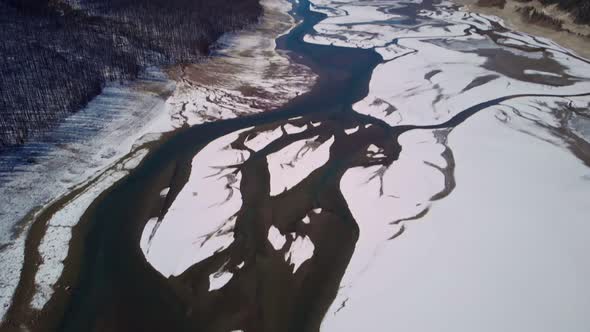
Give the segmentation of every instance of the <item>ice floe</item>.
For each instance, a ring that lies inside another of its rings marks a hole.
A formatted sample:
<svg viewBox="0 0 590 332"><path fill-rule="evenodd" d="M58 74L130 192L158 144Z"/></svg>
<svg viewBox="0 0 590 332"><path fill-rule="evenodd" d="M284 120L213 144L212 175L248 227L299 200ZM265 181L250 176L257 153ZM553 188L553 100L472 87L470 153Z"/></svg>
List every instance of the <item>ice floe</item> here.
<svg viewBox="0 0 590 332"><path fill-rule="evenodd" d="M526 69L525 71L524 69L524 73L530 75L544 75L548 76L561 77L561 75L553 73L543 71Z"/></svg>
<svg viewBox="0 0 590 332"><path fill-rule="evenodd" d="M508 30L499 18L460 11L452 4L444 1L420 10L406 22L399 18L370 22L364 19L367 6L382 9L382 1L344 1L316 0L313 10L330 13L304 40L311 43L370 49L380 54L384 61L373 72L367 97L354 105L356 112L376 118L392 126L433 126L445 123L467 109L479 108L481 113L449 132L429 129L407 131L400 136L401 154L391 165L351 168L341 178L340 189L360 229L355 251L340 285L339 293L322 322L322 331L352 331L387 327L412 331L431 331L446 327L450 330L579 330L589 322L583 311L588 305L587 287L581 287L590 270L582 255L588 248L580 234L587 234L588 226L581 220L589 213L577 208L590 192L585 178L590 178L588 168L574 155L577 139L587 139L589 133L579 124L588 120L567 108L588 106L587 98L572 96L590 92L590 64L553 41ZM377 145L367 149L372 157L382 156ZM395 8L411 1L387 4L395 15ZM566 287L560 287L562 280L569 280Z"/></svg>
<svg viewBox="0 0 590 332"><path fill-rule="evenodd" d="M273 130L267 131L258 132L255 137L247 139L244 144L250 149L254 151L259 151L267 145L275 140L279 138L283 135L281 128L280 127Z"/></svg>
<svg viewBox="0 0 590 332"><path fill-rule="evenodd" d="M375 154L382 151L382 149L373 144L369 144L371 145L367 148L367 151L373 154Z"/></svg>
<svg viewBox="0 0 590 332"><path fill-rule="evenodd" d="M300 266L309 259L313 257L315 247L309 236L305 235L306 236L296 236L294 241L292 242L288 252L285 253L285 259L289 264L293 265L293 273L296 273Z"/></svg>
<svg viewBox="0 0 590 332"><path fill-rule="evenodd" d="M288 13L292 6L290 2L285 0L262 0L261 4L264 9L258 28L224 35L218 42L219 47L216 51L217 57L212 57L208 61L189 66L181 73L182 83L176 91L172 99L175 106L169 111L177 126L198 124L223 119L233 118L276 108L309 89L313 85L316 76L307 67L291 62L285 53L277 50L275 38L290 31L297 23Z"/></svg>
<svg viewBox="0 0 590 332"><path fill-rule="evenodd" d="M273 225L270 226L268 233L268 239L271 244L275 250L279 250L282 249L286 241L286 240L285 236L281 234L279 230Z"/></svg>
<svg viewBox="0 0 590 332"><path fill-rule="evenodd" d="M176 85L157 70L149 70L137 82L128 84L114 84L103 89L103 93L95 98L83 109L67 118L55 128L16 149L4 152L0 157L0 207L0 281L0 323L8 309L19 281L24 258L24 245L26 237L32 224L45 208L63 198L69 193L113 172L126 155L141 150L141 145L159 137L159 132L173 129L166 121L167 115L163 112L165 100L162 96L172 92ZM49 228L50 233L59 237L68 231L57 232ZM39 298L35 307L41 307L45 300ZM51 286L44 287L45 294L52 293ZM130 167L134 164L130 162L126 167ZM67 253L67 248L60 248Z"/></svg>
<svg viewBox="0 0 590 332"><path fill-rule="evenodd" d="M378 254L382 244L400 232L400 228L404 226L403 219L410 219L426 210L430 204L431 198L445 189L445 176L439 169L446 167L446 161L441 157L444 147L434 137L433 132L424 130L409 132L401 136L399 141L402 146L402 151L398 159L390 166L372 166L367 168L359 167L349 169L342 178L340 188L348 204L349 209L360 227L360 234L352 260L341 283L344 292L355 283L355 279L359 277L371 262L372 257Z"/></svg>
<svg viewBox="0 0 590 332"><path fill-rule="evenodd" d="M504 73L483 67L488 59L473 52L458 51L419 40L407 40L405 45L420 50L415 54L382 64L375 69L370 85L369 95L363 100L353 106L356 111L382 120L391 125L409 124L414 125L431 125L446 122L463 110L480 103L502 97L521 94L538 95L548 94L559 95L573 95L590 91L590 80L586 77L573 78L563 86L555 86L529 81L523 81L525 74L522 79L511 78ZM590 66L574 60L571 65L582 66ZM456 75L459 71L463 75ZM392 80L393 75L396 79Z"/></svg>

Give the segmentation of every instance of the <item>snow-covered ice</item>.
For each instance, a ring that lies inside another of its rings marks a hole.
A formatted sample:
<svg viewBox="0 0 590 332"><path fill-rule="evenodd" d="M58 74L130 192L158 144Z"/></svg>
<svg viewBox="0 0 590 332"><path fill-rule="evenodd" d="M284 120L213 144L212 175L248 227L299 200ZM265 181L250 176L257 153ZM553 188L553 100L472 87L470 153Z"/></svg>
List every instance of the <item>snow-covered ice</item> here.
<svg viewBox="0 0 590 332"><path fill-rule="evenodd" d="M279 250L282 249L286 241L286 240L285 236L281 234L279 230L273 225L270 226L268 233L268 239L271 244L275 250Z"/></svg>
<svg viewBox="0 0 590 332"><path fill-rule="evenodd" d="M309 224L310 222L311 221L309 216L307 214L302 220L303 223L305 224Z"/></svg>
<svg viewBox="0 0 590 332"><path fill-rule="evenodd" d="M297 236L293 242L292 242L288 252L284 255L287 262L293 266L293 273L296 273L300 266L309 259L313 257L315 247L309 236L305 235L306 236Z"/></svg>
<svg viewBox="0 0 590 332"><path fill-rule="evenodd" d="M587 203L590 187L584 177L590 174L588 167L561 146L546 142L508 127L495 116L501 115L501 108L479 113L451 132L448 144L455 153L457 186L450 196L432 205L429 212L418 221L406 222L407 232L391 242L379 233L392 226L384 222L379 230L377 220L357 215L361 228L361 235L349 269L359 272L353 287L348 287L346 276L341 291L328 312L322 325L322 331L356 331L361 328L376 329L384 326L407 331L566 331L583 332L590 323L586 308L590 307L590 288L586 287L590 274L590 266L586 256L590 226L586 221L590 208ZM372 198L348 198L350 202L373 204ZM391 215L397 211L377 207L383 215ZM372 242L368 249L363 247L363 236ZM370 263L361 266L362 259L355 259L359 253ZM352 178L342 180L344 188ZM346 307L339 308L346 299Z"/></svg>
<svg viewBox="0 0 590 332"><path fill-rule="evenodd" d="M367 97L352 106L356 112L376 118L392 126L404 125L427 126L443 124L467 109L478 105L480 112L450 132L429 129L407 131L400 136L401 154L391 165L350 168L341 179L340 188L360 229L359 239L336 298L323 321L321 331L347 331L388 329L410 331L583 331L590 323L585 310L589 305L590 290L584 281L590 277L590 266L584 256L589 248L582 234L588 234L588 225L583 220L589 213L584 197L590 197L589 168L569 150L576 149L573 137L587 140L588 130L580 129L586 118L568 112L568 107L587 107L589 99L572 96L590 92L590 64L553 41L496 27L506 26L500 18L460 11L447 0L419 11L416 18L405 22L393 12L387 20L366 20L368 12L402 7L409 2L313 0L312 10L329 14L304 40L309 43L371 49L383 56L383 61L373 72ZM369 146L369 156L382 156L378 146Z"/></svg>
<svg viewBox="0 0 590 332"><path fill-rule="evenodd" d="M176 106L170 111L177 127L186 124L192 125L256 113L276 108L309 89L314 83L316 76L305 66L291 62L284 52L276 50L275 38L289 32L296 24L294 18L287 14L292 8L291 2L284 0L261 0L261 4L264 9L260 23L257 28L224 35L218 42L220 49L216 51L216 56L205 62L192 65L186 69L183 81L172 98Z"/></svg>
<svg viewBox="0 0 590 332"><path fill-rule="evenodd" d="M241 207L242 200L239 188L241 174L233 166L245 160L247 152L230 148L230 144L236 140L240 134L248 128L225 135L213 141L203 148L193 159L191 174L189 179L157 226L153 227L146 226L144 232L151 232L149 245L143 252L150 264L163 275L167 277L171 275L178 276L191 266L211 256L217 251L227 248L233 241L233 229L236 219L235 215ZM193 211L200 211L196 215Z"/></svg>
<svg viewBox="0 0 590 332"><path fill-rule="evenodd" d="M72 234L72 227L76 225L89 206L101 193L127 175L130 169L135 168L147 154L147 149L141 149L121 162L118 166L98 177L97 181L90 185L53 215L47 223L47 229L38 248L42 261L35 276L35 283L36 291L31 302L31 308L41 311L53 293L53 287L63 272L63 263L67 256L70 241Z"/></svg>
<svg viewBox="0 0 590 332"><path fill-rule="evenodd" d="M212 291L220 289L224 286L232 279L233 275L233 273L226 271L222 271L211 274L209 277L209 291Z"/></svg>
<svg viewBox="0 0 590 332"><path fill-rule="evenodd" d="M267 160L270 173L271 190L270 192L271 196L275 196L291 188L307 177L312 172L326 163L329 159L329 154L330 148L334 140L333 136L324 142L317 142L318 136L311 139L296 141L284 148L267 156Z"/></svg>

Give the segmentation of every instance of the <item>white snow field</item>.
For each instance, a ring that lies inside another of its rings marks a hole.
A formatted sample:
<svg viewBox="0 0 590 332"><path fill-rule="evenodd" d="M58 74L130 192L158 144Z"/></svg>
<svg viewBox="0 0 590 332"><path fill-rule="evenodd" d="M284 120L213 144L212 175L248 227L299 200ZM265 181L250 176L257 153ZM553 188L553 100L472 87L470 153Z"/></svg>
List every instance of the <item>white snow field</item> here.
<svg viewBox="0 0 590 332"><path fill-rule="evenodd" d="M317 141L317 136L311 139L296 141L284 148L267 156L267 160L270 173L270 192L271 196L275 196L291 188L307 177L311 172L325 164L329 158L329 151L331 146L334 141L334 136L322 143Z"/></svg>

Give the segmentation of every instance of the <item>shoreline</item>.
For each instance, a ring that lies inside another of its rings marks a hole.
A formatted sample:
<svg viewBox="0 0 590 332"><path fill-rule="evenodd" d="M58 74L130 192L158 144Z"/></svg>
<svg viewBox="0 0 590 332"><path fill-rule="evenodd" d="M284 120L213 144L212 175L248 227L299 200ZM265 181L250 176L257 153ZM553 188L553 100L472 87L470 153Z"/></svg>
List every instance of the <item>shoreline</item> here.
<svg viewBox="0 0 590 332"><path fill-rule="evenodd" d="M560 45L572 50L586 59L590 59L590 25L573 24L573 19L566 13L554 8L549 9L542 6L538 1L523 3L512 0L507 0L506 4L501 8L497 6L486 6L478 5L478 0L451 0L456 4L462 6L460 10L496 16L502 19L508 28L518 31L533 35L547 38ZM552 17L558 15L560 20L563 24L563 28L560 29L542 26L538 23L530 22L526 21L517 10L530 6L542 12L549 10Z"/></svg>

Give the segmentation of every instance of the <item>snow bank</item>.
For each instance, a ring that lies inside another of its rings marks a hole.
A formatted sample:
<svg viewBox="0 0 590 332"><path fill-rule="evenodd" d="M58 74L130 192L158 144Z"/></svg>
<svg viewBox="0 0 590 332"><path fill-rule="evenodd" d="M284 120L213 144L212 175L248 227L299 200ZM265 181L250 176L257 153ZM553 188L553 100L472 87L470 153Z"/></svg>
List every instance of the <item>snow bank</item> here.
<svg viewBox="0 0 590 332"><path fill-rule="evenodd" d="M148 231L150 240L146 248L141 248L148 262L163 275L167 277L171 275L178 276L191 266L213 255L217 252L226 248L233 242L233 229L235 222L235 215L240 209L242 202L241 194L239 189L241 174L233 165L237 165L247 157L247 151L231 149L230 144L236 140L241 132L249 129L243 129L216 139L203 148L193 159L191 173L189 179L172 204L166 214L161 219L156 226L146 225L142 238Z"/></svg>
<svg viewBox="0 0 590 332"><path fill-rule="evenodd" d="M329 159L329 151L331 146L334 141L334 136L322 143L318 142L317 137L307 140L301 140L294 142L282 149L267 156L267 160L270 173L271 196L275 196L291 188L307 177L312 172L326 163Z"/></svg>

